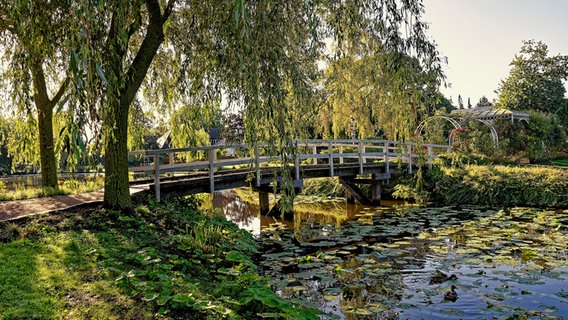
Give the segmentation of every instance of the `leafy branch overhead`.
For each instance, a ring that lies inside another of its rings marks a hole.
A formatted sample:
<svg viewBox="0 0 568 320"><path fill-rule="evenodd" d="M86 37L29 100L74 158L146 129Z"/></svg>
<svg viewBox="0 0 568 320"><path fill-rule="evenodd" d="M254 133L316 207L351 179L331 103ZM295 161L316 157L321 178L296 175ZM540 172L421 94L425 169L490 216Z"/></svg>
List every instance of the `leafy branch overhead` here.
<svg viewBox="0 0 568 320"><path fill-rule="evenodd" d="M306 136L307 131L315 127L316 114L331 101L326 97L339 94L324 89L323 70L350 54L355 64L370 61L379 64L364 75L362 94L371 94L375 102L370 118L375 127L392 113L397 116L390 133L405 136L415 117L420 115L422 103L432 96L420 92L443 78L440 69L441 59L435 46L426 36L427 25L421 19L424 7L421 0L387 1L382 0L364 1L304 1L187 0L83 1L70 3L57 0L46 4L37 0L15 2L0 0L0 31L2 43L13 57L33 57L39 59L23 68L16 58L12 73L14 93L22 105L29 105L33 85L41 87L40 65L46 69L48 94L36 95L70 113L68 119L101 121L102 127L91 128L96 143L104 141L105 171L105 205L124 209L130 205L127 168L129 117L139 92L155 113L173 114L180 108L207 108L222 103L241 110L247 142L271 140L281 154L292 154L285 141ZM357 126L363 128L365 114L357 111ZM51 92L53 83L61 83L64 89ZM56 165L54 161L42 164L42 171ZM78 125L61 132L84 130ZM375 81L375 72L380 72L380 81ZM410 121L401 115L411 115ZM54 136L48 132L39 136Z"/></svg>

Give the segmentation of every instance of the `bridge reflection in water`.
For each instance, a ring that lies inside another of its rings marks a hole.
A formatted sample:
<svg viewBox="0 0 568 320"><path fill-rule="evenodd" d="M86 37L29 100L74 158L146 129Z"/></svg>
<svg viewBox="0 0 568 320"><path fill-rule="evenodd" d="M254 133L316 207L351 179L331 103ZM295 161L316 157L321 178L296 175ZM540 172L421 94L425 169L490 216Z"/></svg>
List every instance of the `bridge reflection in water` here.
<svg viewBox="0 0 568 320"><path fill-rule="evenodd" d="M339 199L332 201L328 200L314 203L308 203L296 202L294 206L293 220L289 220L260 214L258 203L244 201L235 190L222 190L214 193L211 201L213 207L221 210L227 219L237 224L240 228L248 231L257 237L263 230L270 229L284 229L295 230L300 227L302 222L311 222L330 225L338 227L348 221L358 219L364 219L364 211L375 212L377 208L373 207L346 203L346 201ZM380 206L389 207L402 204L402 201L385 200L381 200Z"/></svg>

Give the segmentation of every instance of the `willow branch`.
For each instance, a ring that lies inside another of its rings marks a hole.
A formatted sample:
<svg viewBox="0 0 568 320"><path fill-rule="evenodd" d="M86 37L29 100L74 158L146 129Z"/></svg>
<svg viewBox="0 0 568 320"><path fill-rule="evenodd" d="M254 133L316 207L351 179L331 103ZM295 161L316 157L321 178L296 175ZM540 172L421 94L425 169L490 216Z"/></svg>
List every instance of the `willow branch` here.
<svg viewBox="0 0 568 320"><path fill-rule="evenodd" d="M59 102L66 90L70 81L70 77L66 77L66 78L62 83L58 91L50 102L51 102L52 106L52 107Z"/></svg>

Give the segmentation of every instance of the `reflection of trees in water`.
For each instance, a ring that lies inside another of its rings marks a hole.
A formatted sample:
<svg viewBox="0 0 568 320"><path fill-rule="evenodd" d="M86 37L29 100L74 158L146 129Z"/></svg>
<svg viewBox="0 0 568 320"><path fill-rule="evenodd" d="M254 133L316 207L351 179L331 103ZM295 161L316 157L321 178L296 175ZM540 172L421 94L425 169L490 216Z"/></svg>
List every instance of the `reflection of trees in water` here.
<svg viewBox="0 0 568 320"><path fill-rule="evenodd" d="M211 204L218 208L222 208L224 213L231 221L245 225L250 225L259 212L259 208L258 205L244 201L232 190L229 190L221 192L216 192Z"/></svg>

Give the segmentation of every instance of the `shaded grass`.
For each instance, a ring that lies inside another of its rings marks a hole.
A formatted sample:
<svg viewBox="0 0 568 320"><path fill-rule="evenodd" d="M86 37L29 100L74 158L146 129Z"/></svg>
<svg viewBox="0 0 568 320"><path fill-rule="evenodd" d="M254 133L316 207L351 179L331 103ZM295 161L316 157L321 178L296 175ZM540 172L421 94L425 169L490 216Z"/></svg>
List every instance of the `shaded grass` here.
<svg viewBox="0 0 568 320"><path fill-rule="evenodd" d="M568 159L562 159L558 160L554 160L551 162L555 165L560 166L564 166L568 167Z"/></svg>

